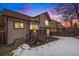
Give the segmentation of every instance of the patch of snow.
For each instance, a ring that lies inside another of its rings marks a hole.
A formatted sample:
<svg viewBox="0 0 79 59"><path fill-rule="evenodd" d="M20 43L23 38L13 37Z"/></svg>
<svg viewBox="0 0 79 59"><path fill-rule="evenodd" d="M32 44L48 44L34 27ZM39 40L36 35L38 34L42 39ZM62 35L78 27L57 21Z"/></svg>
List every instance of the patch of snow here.
<svg viewBox="0 0 79 59"><path fill-rule="evenodd" d="M75 36L75 37L79 39L79 36Z"/></svg>
<svg viewBox="0 0 79 59"><path fill-rule="evenodd" d="M79 40L73 37L63 37L53 36L61 39L58 40L53 42L48 43L44 45L33 48L29 47L29 45L25 44L22 45L17 48L14 52L14 56L79 56L79 45L78 47L79 43Z"/></svg>

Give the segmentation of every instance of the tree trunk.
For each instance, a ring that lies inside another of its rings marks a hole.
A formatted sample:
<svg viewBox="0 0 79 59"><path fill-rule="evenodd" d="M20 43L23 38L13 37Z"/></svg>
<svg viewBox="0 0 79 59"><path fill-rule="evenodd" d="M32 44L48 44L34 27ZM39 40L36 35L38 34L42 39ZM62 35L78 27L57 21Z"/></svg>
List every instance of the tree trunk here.
<svg viewBox="0 0 79 59"><path fill-rule="evenodd" d="M71 29L70 29L72 33L74 33L74 29L72 20L73 19L69 20L71 25Z"/></svg>

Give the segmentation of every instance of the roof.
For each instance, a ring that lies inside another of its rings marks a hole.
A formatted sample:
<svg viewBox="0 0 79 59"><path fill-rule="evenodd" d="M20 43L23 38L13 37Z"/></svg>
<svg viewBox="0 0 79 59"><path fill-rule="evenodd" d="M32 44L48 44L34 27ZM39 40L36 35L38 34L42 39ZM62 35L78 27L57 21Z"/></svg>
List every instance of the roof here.
<svg viewBox="0 0 79 59"><path fill-rule="evenodd" d="M20 13L13 11L6 9L3 10L3 15L4 15L17 18L24 19L30 19L31 17L23 14L21 13Z"/></svg>
<svg viewBox="0 0 79 59"><path fill-rule="evenodd" d="M49 19L47 20L55 21L56 23L56 21L51 19L48 13L49 12L45 12L36 16L32 17L27 15L25 15L21 13L16 12L8 9L4 9L3 12L4 13L0 13L3 15L13 17L22 19L32 22L36 22L40 23L36 20L31 20L31 19L36 17L40 17L40 15L44 15Z"/></svg>
<svg viewBox="0 0 79 59"><path fill-rule="evenodd" d="M51 20L50 16L49 16L48 12L44 12L44 13L38 15L33 17L33 18L38 17L40 17L40 15L44 15L49 19L47 20Z"/></svg>
<svg viewBox="0 0 79 59"><path fill-rule="evenodd" d="M37 22L35 19L34 21L30 19L33 17L26 15L24 15L24 14L13 11L12 10L4 9L2 13L2 15L7 16L14 18L18 18L19 19L28 21L33 22Z"/></svg>

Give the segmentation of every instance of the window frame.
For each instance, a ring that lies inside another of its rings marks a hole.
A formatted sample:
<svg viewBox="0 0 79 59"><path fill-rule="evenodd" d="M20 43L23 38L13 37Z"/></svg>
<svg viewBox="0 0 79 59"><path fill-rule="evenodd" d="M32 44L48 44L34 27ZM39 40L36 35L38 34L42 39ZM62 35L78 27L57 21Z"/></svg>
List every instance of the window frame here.
<svg viewBox="0 0 79 59"><path fill-rule="evenodd" d="M22 21L14 21L13 24L14 29L24 29L25 27L25 23ZM15 28L15 24L16 22L21 23L23 23L23 28Z"/></svg>
<svg viewBox="0 0 79 59"><path fill-rule="evenodd" d="M36 23L30 23L30 30L38 30L39 29L39 25ZM32 29L33 27L34 24L36 28L37 26L37 29ZM31 26L32 26L32 27L31 28Z"/></svg>

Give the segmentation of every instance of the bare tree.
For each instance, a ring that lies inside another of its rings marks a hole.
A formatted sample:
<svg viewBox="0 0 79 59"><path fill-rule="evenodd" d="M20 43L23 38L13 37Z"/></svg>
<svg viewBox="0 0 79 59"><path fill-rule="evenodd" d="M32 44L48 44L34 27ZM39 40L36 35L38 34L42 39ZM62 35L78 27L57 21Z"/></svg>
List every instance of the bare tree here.
<svg viewBox="0 0 79 59"><path fill-rule="evenodd" d="M73 20L76 19L78 19L79 22L79 13L78 8L79 10L79 4L77 3L75 3L71 4L73 3L69 3L67 4L59 4L57 8L55 9L59 12L58 13L62 15L63 20L66 24L68 21L71 25L71 27L74 33L77 29L78 31L78 27L76 23L74 24L73 25Z"/></svg>
<svg viewBox="0 0 79 59"><path fill-rule="evenodd" d="M72 28L73 26L73 19L78 19L79 17L78 10L78 6L79 4L73 3L75 4L68 3L70 4L59 4L57 8L56 9L59 13L60 14L62 15L63 19L64 22L67 23L65 22L70 22Z"/></svg>

